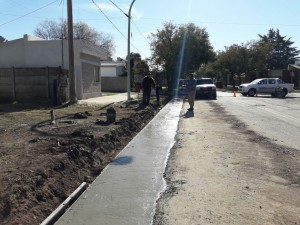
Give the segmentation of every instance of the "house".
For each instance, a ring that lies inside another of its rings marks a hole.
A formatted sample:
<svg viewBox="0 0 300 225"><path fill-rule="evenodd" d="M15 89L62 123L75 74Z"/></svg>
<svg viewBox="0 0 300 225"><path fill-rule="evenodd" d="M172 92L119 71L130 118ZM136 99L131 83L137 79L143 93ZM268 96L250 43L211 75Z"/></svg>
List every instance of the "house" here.
<svg viewBox="0 0 300 225"><path fill-rule="evenodd" d="M104 77L117 77L126 75L126 62L124 61L102 61L101 64L101 76Z"/></svg>
<svg viewBox="0 0 300 225"><path fill-rule="evenodd" d="M0 44L0 69L17 68L49 68L60 67L63 69L68 70L69 61L68 58L68 40L46 40L25 34L23 38L5 42ZM104 50L98 46L92 45L82 40L74 40L74 57L76 93L78 100L83 99L101 96L101 61L107 61L109 58ZM21 87L20 89L30 90L30 87ZM0 73L0 78L6 74ZM6 82L11 79L7 77ZM1 85L1 79L0 81L0 87ZM33 78L28 78L29 79L35 79Z"/></svg>
<svg viewBox="0 0 300 225"><path fill-rule="evenodd" d="M290 74L292 82L293 83L295 84L295 87L299 88L300 86L300 60L296 61L295 60L295 64L289 64L288 67L288 71L290 71Z"/></svg>
<svg viewBox="0 0 300 225"><path fill-rule="evenodd" d="M101 64L101 75L102 87L102 91L111 92L126 92L127 90L127 80L126 61L116 60L118 61L102 61Z"/></svg>

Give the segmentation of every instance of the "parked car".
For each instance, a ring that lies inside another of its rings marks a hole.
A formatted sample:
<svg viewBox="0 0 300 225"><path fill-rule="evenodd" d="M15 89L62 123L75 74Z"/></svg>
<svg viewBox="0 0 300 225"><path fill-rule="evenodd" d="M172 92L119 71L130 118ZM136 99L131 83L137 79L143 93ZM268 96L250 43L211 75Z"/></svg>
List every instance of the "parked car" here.
<svg viewBox="0 0 300 225"><path fill-rule="evenodd" d="M294 91L294 84L286 83L284 83L281 79L277 78L260 78L262 79L257 79L253 81L250 83L245 84L241 84L238 89L238 92L245 96L249 95L248 96L252 97L258 93L269 94L270 94L274 97L276 96L280 97L284 97L290 92Z"/></svg>
<svg viewBox="0 0 300 225"><path fill-rule="evenodd" d="M203 97L209 97L215 99L217 98L217 94L216 87L212 79L210 78L199 78L201 79L197 79L196 92L196 98Z"/></svg>

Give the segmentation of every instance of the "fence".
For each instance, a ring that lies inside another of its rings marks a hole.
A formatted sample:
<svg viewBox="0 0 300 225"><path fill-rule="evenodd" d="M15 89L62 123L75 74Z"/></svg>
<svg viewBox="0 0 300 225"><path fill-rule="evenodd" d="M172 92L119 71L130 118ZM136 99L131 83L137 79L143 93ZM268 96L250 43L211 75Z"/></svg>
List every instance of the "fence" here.
<svg viewBox="0 0 300 225"><path fill-rule="evenodd" d="M37 100L51 99L57 102L65 102L68 98L68 81L67 76L65 71L60 68L55 67L35 68L16 68L0 68L0 102L12 101L19 100Z"/></svg>
<svg viewBox="0 0 300 225"><path fill-rule="evenodd" d="M101 88L103 92L126 92L127 90L127 77L101 77Z"/></svg>

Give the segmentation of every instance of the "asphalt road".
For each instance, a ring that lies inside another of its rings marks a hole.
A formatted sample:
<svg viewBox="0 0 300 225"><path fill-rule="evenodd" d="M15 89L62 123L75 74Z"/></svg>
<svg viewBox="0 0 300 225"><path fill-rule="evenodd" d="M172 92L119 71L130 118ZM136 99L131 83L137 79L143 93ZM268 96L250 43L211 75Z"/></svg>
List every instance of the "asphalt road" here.
<svg viewBox="0 0 300 225"><path fill-rule="evenodd" d="M245 97L238 93L235 98L231 92L220 92L219 90L218 95L217 103L223 106L227 112L236 116L240 120L247 125L247 128L265 137L269 138L277 144L293 148L300 149L300 93L289 93L286 98L274 98L269 95L259 95L256 97Z"/></svg>

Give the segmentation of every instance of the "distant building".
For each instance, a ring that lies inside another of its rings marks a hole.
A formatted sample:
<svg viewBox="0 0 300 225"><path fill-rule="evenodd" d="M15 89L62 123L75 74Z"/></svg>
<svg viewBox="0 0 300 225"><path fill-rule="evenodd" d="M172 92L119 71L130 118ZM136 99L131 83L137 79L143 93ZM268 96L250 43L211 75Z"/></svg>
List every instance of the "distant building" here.
<svg viewBox="0 0 300 225"><path fill-rule="evenodd" d="M68 70L69 61L68 58L68 40L46 40L25 34L23 38L5 42L0 44L0 68L32 68L55 67L61 67ZM101 96L101 61L106 61L110 59L104 50L98 46L92 45L82 40L74 40L74 57L75 71L76 93L78 99L83 99Z"/></svg>
<svg viewBox="0 0 300 225"><path fill-rule="evenodd" d="M126 62L124 61L102 61L101 64L101 76L104 77L117 77L126 75Z"/></svg>
<svg viewBox="0 0 300 225"><path fill-rule="evenodd" d="M295 87L300 88L300 60L296 61L295 60L295 64L289 64L288 66L288 70L290 74L291 79L291 83L294 83L295 85Z"/></svg>
<svg viewBox="0 0 300 225"><path fill-rule="evenodd" d="M101 62L101 67L102 91L107 92L126 92L127 90L127 78L126 65L126 61L120 60L116 60L118 61L105 61Z"/></svg>

